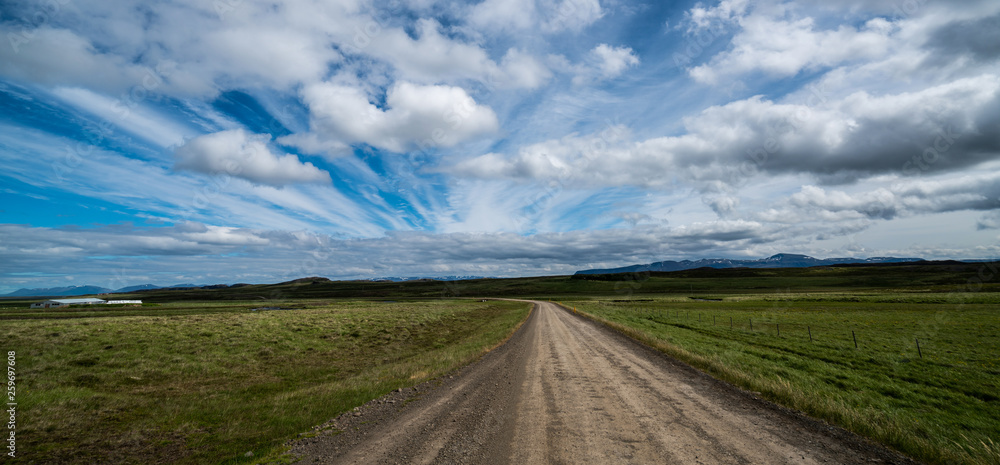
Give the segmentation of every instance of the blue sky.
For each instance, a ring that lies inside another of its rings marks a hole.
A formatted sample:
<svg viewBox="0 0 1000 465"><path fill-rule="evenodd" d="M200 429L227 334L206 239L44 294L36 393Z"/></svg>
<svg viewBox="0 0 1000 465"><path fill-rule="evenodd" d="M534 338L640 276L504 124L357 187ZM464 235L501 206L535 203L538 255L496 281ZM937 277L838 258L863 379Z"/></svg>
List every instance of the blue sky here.
<svg viewBox="0 0 1000 465"><path fill-rule="evenodd" d="M8 1L0 9L0 197L0 291L85 283L113 288L137 284L269 282L314 275L338 279L454 275L514 276L571 273L577 269L686 258L759 258L783 251L818 256L916 256L928 258L996 258L1000 253L1000 4L994 1L789 1L653 2L603 0L367 1L360 0L263 2L245 0L150 2L59 0L44 3Z"/></svg>

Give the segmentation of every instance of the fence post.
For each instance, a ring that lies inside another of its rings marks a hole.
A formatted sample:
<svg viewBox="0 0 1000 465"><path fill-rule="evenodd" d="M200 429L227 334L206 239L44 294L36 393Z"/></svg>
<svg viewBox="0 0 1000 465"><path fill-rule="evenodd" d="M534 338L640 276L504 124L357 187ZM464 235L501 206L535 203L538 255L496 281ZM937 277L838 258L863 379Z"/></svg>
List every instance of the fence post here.
<svg viewBox="0 0 1000 465"><path fill-rule="evenodd" d="M732 331L733 327L733 319L734 318L730 317L730 328Z"/></svg>
<svg viewBox="0 0 1000 465"><path fill-rule="evenodd" d="M922 354L919 343L919 339L917 338L915 338L916 346L918 351L918 355L921 359L922 358Z"/></svg>
<svg viewBox="0 0 1000 465"><path fill-rule="evenodd" d="M810 342L814 341L813 340L811 333L811 329L808 325L807 328L807 329L809 336Z"/></svg>
<svg viewBox="0 0 1000 465"><path fill-rule="evenodd" d="M752 322L752 318L748 316L749 324L750 331L753 331Z"/></svg>
<svg viewBox="0 0 1000 465"><path fill-rule="evenodd" d="M776 323L777 336L780 337L780 324L778 324Z"/></svg>
<svg viewBox="0 0 1000 465"><path fill-rule="evenodd" d="M852 330L852 337L854 341L854 345L857 350L858 346L856 336L854 330Z"/></svg>

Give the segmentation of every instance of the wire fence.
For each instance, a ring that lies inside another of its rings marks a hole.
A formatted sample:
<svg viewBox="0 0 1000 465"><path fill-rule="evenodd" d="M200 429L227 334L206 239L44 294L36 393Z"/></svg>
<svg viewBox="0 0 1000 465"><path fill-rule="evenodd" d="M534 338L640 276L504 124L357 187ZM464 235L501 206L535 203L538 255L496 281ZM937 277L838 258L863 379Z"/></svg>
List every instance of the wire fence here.
<svg viewBox="0 0 1000 465"><path fill-rule="evenodd" d="M942 321L935 311L896 325L876 321L822 321L821 317L809 321L807 314L797 312L794 316L781 315L777 312L721 309L697 311L624 302L598 301L597 305L627 312L633 316L653 323L704 332L723 337L728 333L734 338L749 335L761 338L761 343L771 339L776 343L812 344L826 348L851 349L863 352L892 354L902 358L927 359L958 368L986 368L1000 372L1000 341L995 330L1000 317L993 317L991 321L955 321L958 317L951 315ZM961 328L952 334L945 330L953 323L960 323ZM928 319L938 321L929 324Z"/></svg>

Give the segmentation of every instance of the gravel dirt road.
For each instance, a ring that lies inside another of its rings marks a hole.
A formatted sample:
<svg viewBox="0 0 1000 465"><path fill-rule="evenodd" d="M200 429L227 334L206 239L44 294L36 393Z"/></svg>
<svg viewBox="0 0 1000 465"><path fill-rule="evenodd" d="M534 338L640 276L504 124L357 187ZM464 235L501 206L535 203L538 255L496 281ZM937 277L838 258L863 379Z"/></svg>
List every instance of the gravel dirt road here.
<svg viewBox="0 0 1000 465"><path fill-rule="evenodd" d="M808 464L915 463L903 457L842 430L762 400L749 393L730 386L602 326L548 302L537 302L530 317L508 342L453 375L383 397L317 428L318 436L294 441L292 451L302 464L446 464L451 463L522 464L642 463L647 464Z"/></svg>

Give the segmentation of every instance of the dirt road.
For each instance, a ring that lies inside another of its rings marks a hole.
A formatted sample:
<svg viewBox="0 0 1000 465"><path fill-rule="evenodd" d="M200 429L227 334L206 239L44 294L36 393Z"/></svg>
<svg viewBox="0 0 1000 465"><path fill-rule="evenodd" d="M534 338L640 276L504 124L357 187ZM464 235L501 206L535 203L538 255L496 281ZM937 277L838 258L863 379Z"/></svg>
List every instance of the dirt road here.
<svg viewBox="0 0 1000 465"><path fill-rule="evenodd" d="M788 463L803 464L913 463L904 458L843 431L766 402L712 378L614 332L546 302L537 302L530 318L507 343L451 377L395 393L342 416L325 425L318 437L299 440L292 448L302 464L486 463L537 464L555 463L742 464Z"/></svg>

